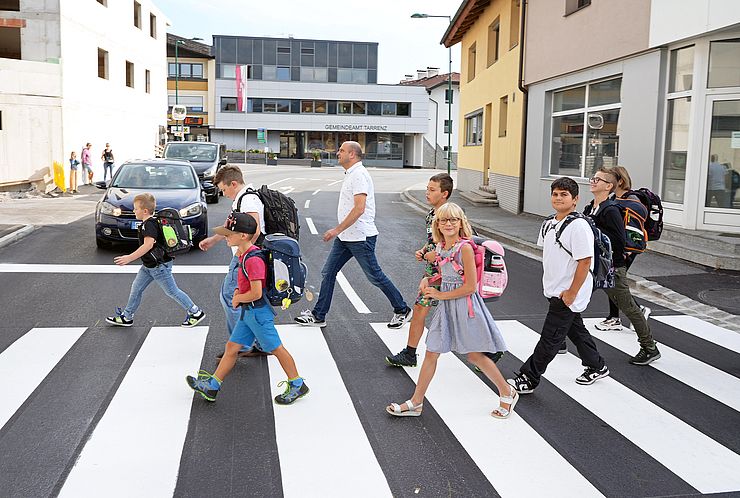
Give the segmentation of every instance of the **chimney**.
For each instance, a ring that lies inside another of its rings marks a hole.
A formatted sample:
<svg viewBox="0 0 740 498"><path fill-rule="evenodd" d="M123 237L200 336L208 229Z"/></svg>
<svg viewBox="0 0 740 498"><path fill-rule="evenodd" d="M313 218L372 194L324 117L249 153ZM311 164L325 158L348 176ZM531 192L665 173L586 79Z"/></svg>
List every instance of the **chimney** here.
<svg viewBox="0 0 740 498"><path fill-rule="evenodd" d="M422 79L427 77L427 71L425 70L420 70L417 70L418 79Z"/></svg>
<svg viewBox="0 0 740 498"><path fill-rule="evenodd" d="M439 73L439 68L433 67L427 67L427 76L430 77L437 76Z"/></svg>
<svg viewBox="0 0 740 498"><path fill-rule="evenodd" d="M414 76L411 74L406 74L404 78L404 81L412 81L414 80Z"/></svg>

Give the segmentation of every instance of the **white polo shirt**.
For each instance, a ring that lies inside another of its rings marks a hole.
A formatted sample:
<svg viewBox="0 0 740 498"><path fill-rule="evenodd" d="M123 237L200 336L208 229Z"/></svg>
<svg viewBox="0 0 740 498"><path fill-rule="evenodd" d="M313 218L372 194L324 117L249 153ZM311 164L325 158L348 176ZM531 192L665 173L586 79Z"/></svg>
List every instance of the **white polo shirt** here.
<svg viewBox="0 0 740 498"><path fill-rule="evenodd" d="M594 238L592 230L587 221L580 219L573 220L565 229L560 237L560 242L573 254L573 258L556 242L555 235L564 219L559 221L554 219L545 221L538 237L538 245L543 247L543 292L546 298L559 297L562 292L570 288L578 264L577 260L591 256L590 270L594 269ZM589 303L593 288L593 276L589 273L578 292L575 301L568 307L574 312L580 312L586 309ZM545 232L544 238L541 234Z"/></svg>
<svg viewBox="0 0 740 498"><path fill-rule="evenodd" d="M374 223L375 211L374 188L371 177L360 160L344 172L345 176L340 193L337 211L338 223L342 222L354 207L354 196L360 194L366 194L366 200L365 211L353 224L338 235L340 241L349 242L364 241L368 237L374 236L379 233Z"/></svg>
<svg viewBox="0 0 740 498"><path fill-rule="evenodd" d="M265 233L264 206L258 195L245 195L241 203L240 212L245 213L249 213L254 212L258 213L260 220L259 219L261 233ZM237 208L239 198L250 188L255 189L251 183L244 186L244 188L239 191L232 203L232 210L236 210ZM232 253L236 253L236 247L232 247Z"/></svg>

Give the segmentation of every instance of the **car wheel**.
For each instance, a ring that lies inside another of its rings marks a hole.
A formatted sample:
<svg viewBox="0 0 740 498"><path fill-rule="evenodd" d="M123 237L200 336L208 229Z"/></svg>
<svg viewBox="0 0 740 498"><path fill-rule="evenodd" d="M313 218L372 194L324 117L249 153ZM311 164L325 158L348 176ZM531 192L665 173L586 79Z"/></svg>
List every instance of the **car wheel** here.
<svg viewBox="0 0 740 498"><path fill-rule="evenodd" d="M216 194L215 194L209 198L210 203L215 204L217 204L219 201L219 196L217 192Z"/></svg>
<svg viewBox="0 0 740 498"><path fill-rule="evenodd" d="M96 245L98 249L101 249L108 250L112 248L112 243L109 242L99 238L96 238Z"/></svg>

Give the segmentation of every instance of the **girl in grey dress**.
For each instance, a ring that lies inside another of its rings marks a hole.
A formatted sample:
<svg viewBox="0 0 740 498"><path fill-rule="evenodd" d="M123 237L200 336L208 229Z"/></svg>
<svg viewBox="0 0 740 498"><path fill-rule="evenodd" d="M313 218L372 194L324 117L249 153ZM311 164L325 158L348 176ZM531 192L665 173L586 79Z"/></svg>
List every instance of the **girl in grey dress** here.
<svg viewBox="0 0 740 498"><path fill-rule="evenodd" d="M518 394L506 381L492 360L482 353L505 351L506 347L502 335L477 291L475 258L472 246L465 241L472 236L472 230L462 209L456 203L446 203L437 210L432 225L433 235L437 246L442 282L439 290L429 286L426 277L420 283L420 290L425 297L440 300L438 307L431 321L426 341L427 350L421 369L416 389L411 399L401 404L391 403L386 409L389 414L396 416L421 416L423 399L435 372L439 355L451 351L467 354L468 360L479 368L497 387L500 397L500 405L492 411L491 415L496 418L509 418L518 399ZM459 274L454 266L462 267L463 275Z"/></svg>

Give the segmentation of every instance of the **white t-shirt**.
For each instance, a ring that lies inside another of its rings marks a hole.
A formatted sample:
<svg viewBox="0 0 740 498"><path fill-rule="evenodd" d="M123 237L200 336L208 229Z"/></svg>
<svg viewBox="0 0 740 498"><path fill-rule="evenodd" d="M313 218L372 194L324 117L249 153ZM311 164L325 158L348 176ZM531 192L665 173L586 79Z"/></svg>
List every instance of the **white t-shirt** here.
<svg viewBox="0 0 740 498"><path fill-rule="evenodd" d="M366 194L365 211L353 224L338 235L339 239L346 242L364 241L368 237L379 234L374 222L375 212L374 188L372 180L361 160L345 171L345 176L340 193L337 211L338 222L341 223L347 216L354 206L354 196L360 194Z"/></svg>
<svg viewBox="0 0 740 498"><path fill-rule="evenodd" d="M590 270L594 269L594 238L592 230L587 221L580 219L573 220L563 231L560 237L560 243L572 253L573 258L556 242L555 235L563 221L554 219L545 221L538 237L538 245L543 247L543 292L546 298L557 297L564 291L570 288L575 274L579 259L591 257ZM590 272L578 292L575 301L568 307L574 312L580 312L586 309L589 303L593 288L593 278ZM545 231L545 236L541 235Z"/></svg>
<svg viewBox="0 0 740 498"><path fill-rule="evenodd" d="M260 219L259 221L261 233L265 233L264 206L258 195L245 195L241 203L240 212L245 213L249 213L254 212L258 213ZM244 188L239 191L232 203L232 210L236 210L237 208L239 198L250 188L254 188L251 183L244 186ZM232 247L232 253L236 253L236 247Z"/></svg>

